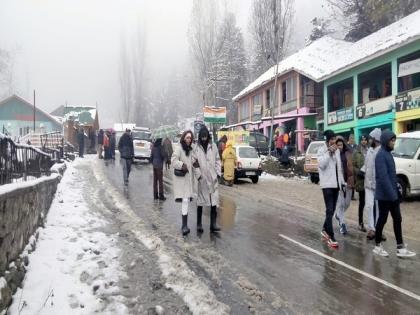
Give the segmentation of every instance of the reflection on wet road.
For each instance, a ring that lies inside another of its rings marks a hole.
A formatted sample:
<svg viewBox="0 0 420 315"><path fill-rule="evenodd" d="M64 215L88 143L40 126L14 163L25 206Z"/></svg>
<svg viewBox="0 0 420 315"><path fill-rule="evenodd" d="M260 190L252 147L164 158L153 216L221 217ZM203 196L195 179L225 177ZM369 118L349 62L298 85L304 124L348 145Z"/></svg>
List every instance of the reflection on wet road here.
<svg viewBox="0 0 420 315"><path fill-rule="evenodd" d="M234 314L260 313L267 314L308 313L409 314L420 313L420 301L414 298L420 294L419 258L408 260L398 259L392 255L388 259L371 256L372 243L367 243L364 233L355 233L339 239L341 247L335 252L320 241L319 235L322 218L301 208L277 202L259 190L259 186L244 182L232 187L221 186L221 203L218 220L222 228L220 235L210 235L209 230L209 209L204 210L203 225L206 231L200 236L195 231L196 221L195 208L191 205L188 222L192 232L185 240L180 236L181 215L179 205L172 200L170 172L166 172L165 185L167 201L153 201L151 167L146 164L134 164L128 187L122 186L121 166L117 162L102 167L112 185L125 195L134 210L167 245L176 249L195 273L203 278L219 299L230 306ZM333 258L360 271L356 271L319 255L315 251ZM402 289L395 289L367 276L367 274ZM420 244L410 243L410 247L420 253ZM393 254L393 240L389 239L388 247Z"/></svg>

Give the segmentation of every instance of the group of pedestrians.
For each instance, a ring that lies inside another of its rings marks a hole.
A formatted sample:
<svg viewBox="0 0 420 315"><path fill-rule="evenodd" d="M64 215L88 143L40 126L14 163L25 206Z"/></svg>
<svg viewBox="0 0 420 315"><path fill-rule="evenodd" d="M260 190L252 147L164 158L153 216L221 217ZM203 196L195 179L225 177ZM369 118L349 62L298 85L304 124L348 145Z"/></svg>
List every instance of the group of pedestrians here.
<svg viewBox="0 0 420 315"><path fill-rule="evenodd" d="M336 136L332 130L324 131L325 144L319 148L317 155L320 181L326 209L324 224L321 233L323 240L327 242L330 247L337 248L338 244L334 234L333 217L337 220L340 233L344 235L348 233L347 226L345 222L345 212L349 207L352 197L352 191L356 190L359 195L359 230L367 233L368 240L375 240L373 253L382 256L389 256L381 244L386 239L382 233L390 211L393 221L393 227L397 245L396 254L400 257L413 257L415 253L407 249L403 241L401 223L402 219L400 210L401 194L398 189L395 165L391 152L394 147L396 136L391 130L382 131L376 127L368 136L361 136L360 146L352 148L342 136ZM368 230L364 227L363 216L364 208L368 214Z"/></svg>
<svg viewBox="0 0 420 315"><path fill-rule="evenodd" d="M97 140L97 150L98 156L100 159L109 160L115 160L116 140L116 136L115 131L111 129L105 131L101 128L98 133Z"/></svg>

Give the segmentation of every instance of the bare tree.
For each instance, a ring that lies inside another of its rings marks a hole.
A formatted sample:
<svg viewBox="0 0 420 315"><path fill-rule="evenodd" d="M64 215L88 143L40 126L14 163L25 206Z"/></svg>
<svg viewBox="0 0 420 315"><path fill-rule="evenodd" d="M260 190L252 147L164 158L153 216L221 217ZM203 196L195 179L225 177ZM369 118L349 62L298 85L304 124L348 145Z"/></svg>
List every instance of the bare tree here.
<svg viewBox="0 0 420 315"><path fill-rule="evenodd" d="M252 8L250 20L250 30L252 37L252 51L251 55L252 61L252 77L255 78L272 66L278 61L282 60L286 55L290 40L292 30L294 15L294 0L255 0Z"/></svg>
<svg viewBox="0 0 420 315"><path fill-rule="evenodd" d="M14 69L15 61L14 54L0 48L0 96L3 97L9 96L15 93L15 80Z"/></svg>
<svg viewBox="0 0 420 315"><path fill-rule="evenodd" d="M120 47L120 56L119 73L120 87L121 99L123 108L122 112L120 116L120 120L124 122L130 122L131 117L132 113L132 91L133 87L131 65L130 67L131 62L129 52L127 48L126 40L125 35L121 32Z"/></svg>

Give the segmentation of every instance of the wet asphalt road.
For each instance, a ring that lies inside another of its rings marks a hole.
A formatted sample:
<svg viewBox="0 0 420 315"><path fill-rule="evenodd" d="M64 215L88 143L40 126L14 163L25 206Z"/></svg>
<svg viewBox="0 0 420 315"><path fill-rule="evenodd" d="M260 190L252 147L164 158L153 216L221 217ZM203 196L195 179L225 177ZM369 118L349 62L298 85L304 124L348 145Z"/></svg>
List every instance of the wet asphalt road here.
<svg viewBox="0 0 420 315"><path fill-rule="evenodd" d="M259 189L259 185L244 180L233 187L221 186L221 205L217 219L223 231L218 235L210 235L209 230L209 209L205 209L203 221L205 232L199 236L195 231L195 207L190 208L189 223L192 233L184 240L180 234L181 217L179 204L173 202L171 188L171 172L166 172L165 185L167 201L153 201L152 184L152 170L150 165L142 163L134 164L128 188L122 185L121 167L118 162L105 165L101 168L109 180L127 199L134 210L167 245L173 247L196 274L200 276L221 302L229 305L233 314L257 313L262 314L339 314L420 314L420 256L410 260L396 258L393 236L389 234L386 246L390 253L390 258L375 257L371 252L373 244L367 242L364 234L354 233L345 237L337 236L341 247L337 250L329 249L320 239L320 228L324 218L288 202L281 204L272 199ZM420 244L410 240L410 248L420 254ZM345 265L323 258L323 253L347 265ZM272 182L281 189L282 182ZM288 239L280 237L279 234L285 235Z"/></svg>

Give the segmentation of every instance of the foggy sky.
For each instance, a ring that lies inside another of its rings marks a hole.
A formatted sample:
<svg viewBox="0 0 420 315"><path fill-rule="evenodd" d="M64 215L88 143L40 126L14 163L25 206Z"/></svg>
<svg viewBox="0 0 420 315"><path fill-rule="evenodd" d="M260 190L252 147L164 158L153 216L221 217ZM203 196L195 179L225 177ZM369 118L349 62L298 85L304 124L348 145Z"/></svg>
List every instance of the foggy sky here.
<svg viewBox="0 0 420 315"><path fill-rule="evenodd" d="M157 86L166 74L188 64L188 49L187 32L192 4L192 0L31 0L0 0L0 47L13 52L15 61L15 88L17 93L32 102L32 92L35 88L37 95L37 106L49 112L62 104L98 106L101 125L105 127L112 126L120 105L119 74L120 38L122 33L129 39L133 30L140 25L146 32L147 49L146 62L146 79ZM294 49L302 47L311 29L310 21L314 16L325 15L325 10L321 6L326 0L295 0L296 4L295 25L293 37L293 45ZM245 36L248 31L250 8L253 0L227 0L227 7L237 15L237 21Z"/></svg>

